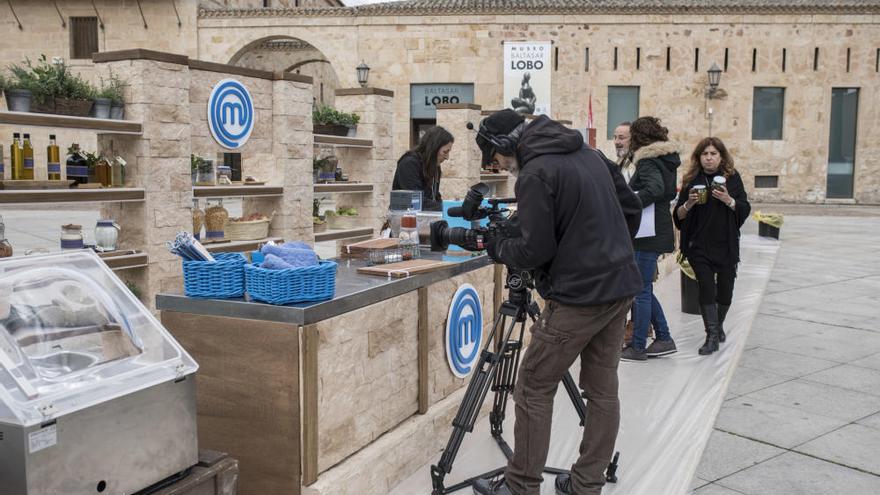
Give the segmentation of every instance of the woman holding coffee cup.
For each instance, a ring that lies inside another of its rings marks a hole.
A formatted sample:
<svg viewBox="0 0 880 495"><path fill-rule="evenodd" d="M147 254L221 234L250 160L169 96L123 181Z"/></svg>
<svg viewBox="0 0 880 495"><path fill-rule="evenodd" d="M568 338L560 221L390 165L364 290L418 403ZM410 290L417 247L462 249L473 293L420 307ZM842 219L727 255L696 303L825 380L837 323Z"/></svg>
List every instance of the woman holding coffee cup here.
<svg viewBox="0 0 880 495"><path fill-rule="evenodd" d="M680 230L680 243L682 252L694 270L699 287L699 302L706 332L706 341L699 351L700 355L708 355L718 350L719 343L726 340L723 323L731 303L737 265L739 261L739 243L740 229L750 213L750 206L741 177L735 169L733 159L722 141L714 136L701 140L692 153L690 167L685 173L673 216L676 225Z"/></svg>

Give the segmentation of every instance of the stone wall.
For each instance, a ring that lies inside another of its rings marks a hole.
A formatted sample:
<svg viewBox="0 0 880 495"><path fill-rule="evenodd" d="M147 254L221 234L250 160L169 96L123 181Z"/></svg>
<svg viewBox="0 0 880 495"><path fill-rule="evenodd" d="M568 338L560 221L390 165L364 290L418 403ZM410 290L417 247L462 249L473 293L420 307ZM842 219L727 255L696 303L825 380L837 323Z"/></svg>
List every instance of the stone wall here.
<svg viewBox="0 0 880 495"><path fill-rule="evenodd" d="M394 429L418 411L418 291L409 293L318 323L318 473L326 471ZM494 312L494 266L475 270L432 285L428 287L428 404L434 405L466 385L469 380L456 378L449 369L444 343L445 327L450 303L457 288L464 283L471 283L478 291L482 304L485 339L491 329Z"/></svg>
<svg viewBox="0 0 880 495"><path fill-rule="evenodd" d="M875 16L774 14L692 15L509 15L369 17L203 17L199 23L200 41L200 57L226 62L244 45L264 37L286 35L306 40L330 59L343 85L354 84L354 68L362 57L371 67L370 84L395 90L395 154L399 155L409 144L409 84L414 83L475 83L475 100L485 108L502 108L502 40L552 40L558 63L553 73L553 117L574 121L574 127L584 127L590 93L599 147L609 153L614 149L606 138L607 86L640 86L640 114L659 116L670 129L671 137L689 151L709 130L708 107L713 109L713 133L723 139L732 150L752 197L762 201L824 202L828 154L831 87L861 87L855 177L855 201L865 203L880 203L880 168L877 100L880 83L876 70L876 51L880 44L880 33ZM786 86L784 135L781 141L752 141L752 91L755 86ZM713 62L723 67L726 49L728 61L719 86L726 97L705 103L706 71ZM754 175L779 175L778 189L754 189ZM813 70L814 48L820 48L818 70ZM752 49L757 49L756 68L752 71ZM786 49L786 69L782 70L782 49ZM585 50L589 48L589 71L585 66ZM850 48L850 68L846 70L846 51ZM669 71L665 53L670 48Z"/></svg>

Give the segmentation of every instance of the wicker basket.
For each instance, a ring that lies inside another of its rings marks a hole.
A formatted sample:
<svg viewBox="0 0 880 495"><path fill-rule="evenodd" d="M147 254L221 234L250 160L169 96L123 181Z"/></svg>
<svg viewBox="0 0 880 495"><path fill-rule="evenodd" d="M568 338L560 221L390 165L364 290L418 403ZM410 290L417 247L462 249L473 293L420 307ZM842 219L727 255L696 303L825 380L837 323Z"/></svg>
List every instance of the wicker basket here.
<svg viewBox="0 0 880 495"><path fill-rule="evenodd" d="M327 215L326 218L330 229L353 229L358 227L359 216L343 215Z"/></svg>
<svg viewBox="0 0 880 495"><path fill-rule="evenodd" d="M265 302L272 304L285 304L328 300L333 298L335 293L335 279L337 268L337 263L330 261L321 261L318 265L305 267L276 270L262 268L256 265L246 265L244 269L247 292L253 300Z"/></svg>
<svg viewBox="0 0 880 495"><path fill-rule="evenodd" d="M93 104L93 100L79 100L57 97L55 97L55 113L61 115L86 117L90 115Z"/></svg>
<svg viewBox="0 0 880 495"><path fill-rule="evenodd" d="M226 240L234 241L253 240L263 239L268 237L269 227L271 220L271 216L269 219L250 221L242 221L236 222L228 221L225 226L224 231Z"/></svg>

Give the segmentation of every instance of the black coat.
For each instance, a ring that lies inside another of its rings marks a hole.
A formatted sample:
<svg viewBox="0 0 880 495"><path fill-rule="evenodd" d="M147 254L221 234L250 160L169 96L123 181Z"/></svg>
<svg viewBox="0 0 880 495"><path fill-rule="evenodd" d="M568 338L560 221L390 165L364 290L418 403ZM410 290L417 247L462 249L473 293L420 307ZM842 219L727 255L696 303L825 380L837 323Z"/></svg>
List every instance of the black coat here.
<svg viewBox="0 0 880 495"><path fill-rule="evenodd" d="M660 141L641 148L634 153L633 160L636 165L636 169L629 183L630 188L637 193L644 209L654 203L655 207L654 218L655 236L634 239L634 249L638 251L648 251L660 253L674 252L675 246L673 223L670 212L671 201L676 198L676 170L681 165L677 146L673 143Z"/></svg>
<svg viewBox="0 0 880 495"><path fill-rule="evenodd" d="M510 266L534 269L537 290L544 298L565 304L582 306L603 304L633 296L641 289L641 278L634 260L632 241L639 224L641 209L638 199L626 184L616 164L585 144L580 133L567 128L541 115L525 127L519 143L517 157L521 167L515 187L518 217L523 237L501 240L494 251L498 260Z"/></svg>
<svg viewBox="0 0 880 495"><path fill-rule="evenodd" d="M398 161L392 185L392 190L409 190L422 191L422 209L428 211L442 211L442 197L439 190L440 184L440 177L442 174L438 164L438 179L426 181L421 160L417 154L411 151L407 151Z"/></svg>
<svg viewBox="0 0 880 495"><path fill-rule="evenodd" d="M705 205L695 204L682 221L678 218L677 211L687 201L690 190L696 184L709 185L716 174L706 176L702 171L681 190L675 208L675 224L681 231L680 240L682 253L691 261L696 255L717 266L730 266L739 263L739 248L740 228L748 217L751 209L741 176L736 172L726 180L728 193L735 201L735 208L731 209L708 193L708 201Z"/></svg>

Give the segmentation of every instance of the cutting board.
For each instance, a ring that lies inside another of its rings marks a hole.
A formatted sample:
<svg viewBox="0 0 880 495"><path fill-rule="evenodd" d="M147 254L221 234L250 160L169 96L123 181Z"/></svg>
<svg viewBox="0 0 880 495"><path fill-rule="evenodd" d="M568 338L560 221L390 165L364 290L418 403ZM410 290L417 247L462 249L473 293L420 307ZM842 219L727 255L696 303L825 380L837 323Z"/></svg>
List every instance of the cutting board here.
<svg viewBox="0 0 880 495"><path fill-rule="evenodd" d="M353 257L366 257L370 251L375 250L393 249L399 247L400 239L384 238L378 238L346 245L343 249L343 254L352 256Z"/></svg>
<svg viewBox="0 0 880 495"><path fill-rule="evenodd" d="M396 278L404 278L413 275L433 271L450 265L453 263L433 260L425 260L419 259L417 260L412 260L395 263L358 268L357 272L362 274L375 275Z"/></svg>
<svg viewBox="0 0 880 495"><path fill-rule="evenodd" d="M34 190L57 189L67 189L75 181L71 180L12 180L4 181L0 180L0 189L9 190Z"/></svg>

